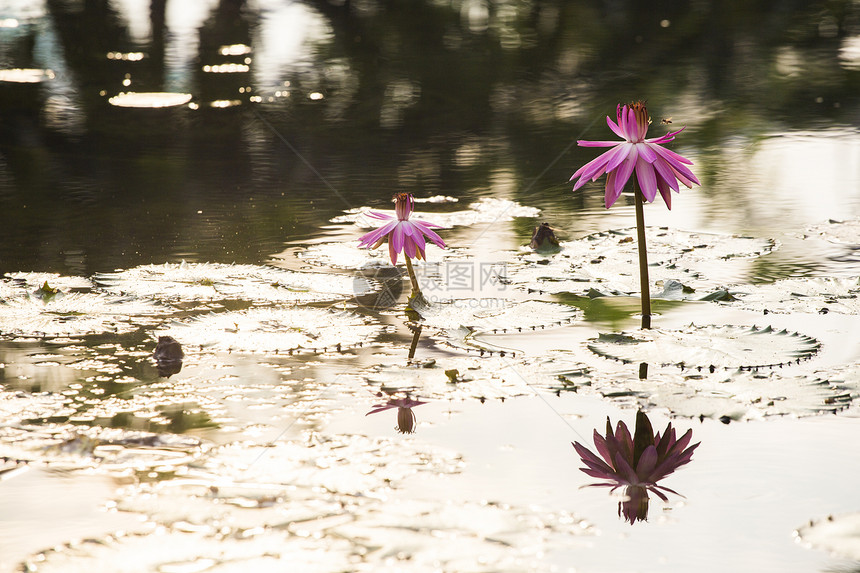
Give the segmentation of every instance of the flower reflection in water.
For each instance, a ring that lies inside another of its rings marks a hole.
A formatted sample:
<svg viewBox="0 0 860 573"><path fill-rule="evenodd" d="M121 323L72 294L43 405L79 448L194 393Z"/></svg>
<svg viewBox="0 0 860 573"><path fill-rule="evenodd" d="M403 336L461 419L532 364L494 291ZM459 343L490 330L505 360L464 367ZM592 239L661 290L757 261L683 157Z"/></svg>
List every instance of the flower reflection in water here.
<svg viewBox="0 0 860 573"><path fill-rule="evenodd" d="M608 417L606 425L606 435L602 437L595 428L593 438L599 456L578 442L572 444L586 467L580 468L587 475L606 481L589 485L600 487L611 487L613 491L620 487L625 486L625 499L619 503L619 514L632 524L639 520L647 519L650 491L664 501L669 501L664 492L681 495L671 489L656 483L689 462L699 442L688 447L692 437L692 430L688 430L680 439L676 439L676 433L670 421L663 434L654 433L650 421L645 413L638 411L636 419L635 431L632 437L624 422L618 421L614 433Z"/></svg>
<svg viewBox="0 0 860 573"><path fill-rule="evenodd" d="M397 408L397 424L396 428L399 433L407 434L411 434L415 432L416 424L416 418L412 408L427 403L422 401L414 400L408 396L404 398L389 398L386 404L374 406L372 410L365 415L378 413L388 409Z"/></svg>

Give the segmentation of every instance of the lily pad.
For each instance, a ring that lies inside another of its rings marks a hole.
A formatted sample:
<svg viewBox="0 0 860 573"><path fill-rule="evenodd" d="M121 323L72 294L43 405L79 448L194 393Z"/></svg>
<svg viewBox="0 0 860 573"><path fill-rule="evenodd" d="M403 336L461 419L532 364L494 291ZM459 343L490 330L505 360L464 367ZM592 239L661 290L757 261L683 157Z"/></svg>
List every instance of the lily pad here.
<svg viewBox="0 0 860 573"><path fill-rule="evenodd" d="M510 221L517 217L536 217L541 213L538 208L524 206L514 201L496 198L481 198L477 202L470 204L468 209L444 213L417 211L413 213L412 217L447 228L458 226L469 226L479 223L493 223ZM361 207L348 210L343 215L333 218L330 222L339 223L353 223L359 227L365 229L374 228L380 225L380 221L367 216L367 212L372 210L395 216L394 210L381 210L368 207Z"/></svg>
<svg viewBox="0 0 860 573"><path fill-rule="evenodd" d="M75 290L90 290L93 286L93 282L89 279L85 277L75 276L65 276L54 273L26 272L15 272L4 275L11 281L11 284L30 291L31 290L41 288L46 282L52 287L62 291Z"/></svg>
<svg viewBox="0 0 860 573"><path fill-rule="evenodd" d="M529 331L564 325L581 318L581 311L574 307L562 304L534 300L524 301L515 301L498 298L474 298L470 299L456 299L430 303L418 301L412 301L412 308L421 316L421 324L432 328L452 330L466 328L473 332L494 333L509 333Z"/></svg>
<svg viewBox="0 0 860 573"><path fill-rule="evenodd" d="M299 538L288 531L277 529L265 531L254 529L227 537L186 530L187 526L179 525L154 535L150 532L128 533L123 532L97 540L93 539L57 547L39 554L27 562L24 568L47 573L139 573L156 571L160 573L240 573L248 571L276 571L288 567L292 570L315 572L350 570L351 544L331 538L324 541Z"/></svg>
<svg viewBox="0 0 860 573"><path fill-rule="evenodd" d="M166 309L150 301L138 300L127 297L98 293L59 292L50 297L20 296L10 298L0 303L0 335L13 338L37 338L78 337L92 334L109 333L124 333L136 330L143 325L153 323L156 318L164 314Z"/></svg>
<svg viewBox="0 0 860 573"><path fill-rule="evenodd" d="M169 301L199 301L244 300L259 303L302 303L341 300L372 292L376 285L367 279L343 275L299 272L265 266L183 262L176 264L148 265L114 273L96 274L95 281L109 291Z"/></svg>
<svg viewBox="0 0 860 573"><path fill-rule="evenodd" d="M551 293L569 292L582 295L592 289L605 293L630 295L639 292L638 264L638 248L634 228L595 233L575 241L561 242L559 252L548 255L524 249L513 263L508 264L508 281L521 288ZM726 275L735 276L739 272L724 267L739 266L741 259L749 259L768 253L777 246L773 240L704 233L695 233L660 227L648 227L646 231L652 290L659 293L653 282L673 280L684 284L696 290L714 288Z"/></svg>
<svg viewBox="0 0 860 573"><path fill-rule="evenodd" d="M527 376L530 386L559 394L563 392L598 395L625 408L652 409L665 409L674 416L719 419L723 421L760 419L771 416L806 416L837 412L849 407L858 394L856 368L808 372L802 368L729 371L720 368L711 373L710 368L660 368L651 363L649 378L639 379L638 368L628 366L611 371L590 368L580 362L576 353L569 351L552 351L539 356L508 361L514 369Z"/></svg>
<svg viewBox="0 0 860 573"><path fill-rule="evenodd" d="M857 277L847 278L834 278L807 278L785 279L770 283L754 285L741 285L733 288L732 292L736 299L731 305L760 312L785 313L818 313L837 312L851 315L860 313L860 281Z"/></svg>
<svg viewBox="0 0 860 573"><path fill-rule="evenodd" d="M210 351L255 353L259 352L288 353L303 351L318 352L343 350L368 343L384 330L382 326L373 323L368 319L345 311L332 311L308 307L291 307L287 308L256 308L243 311L213 313L176 323L157 333L161 336L171 336L180 342L187 353L197 348Z"/></svg>
<svg viewBox="0 0 860 573"><path fill-rule="evenodd" d="M320 267L331 267L340 269L365 270L391 266L391 261L387 248L368 249L358 248L358 241L348 243L338 242L316 244L294 251L296 257L303 262ZM438 259L440 250L435 248L427 248L426 253L428 260ZM398 261L400 265L404 265L402 255Z"/></svg>
<svg viewBox="0 0 860 573"><path fill-rule="evenodd" d="M452 356L431 366L420 364L407 366L397 365L381 365L372 368L365 376L370 384L380 386L388 392L400 392L430 400L449 400L462 401L476 399L505 399L518 396L534 395L534 391L529 388L517 363L503 357Z"/></svg>
<svg viewBox="0 0 860 573"><path fill-rule="evenodd" d="M795 536L802 542L815 548L822 549L849 559L860 560L860 512L835 516L829 516L825 518L813 521L795 531Z"/></svg>
<svg viewBox="0 0 860 573"><path fill-rule="evenodd" d="M746 369L787 365L811 358L820 350L820 343L812 337L784 330L778 331L768 327L763 328L727 325L717 326L691 326L678 330L642 330L631 333L602 334L588 344L588 348L597 355L627 363L648 363L696 368Z"/></svg>
<svg viewBox="0 0 860 573"><path fill-rule="evenodd" d="M860 219L855 219L843 221L831 220L825 223L814 225L807 228L806 233L809 235L819 237L833 243L853 245L860 243Z"/></svg>

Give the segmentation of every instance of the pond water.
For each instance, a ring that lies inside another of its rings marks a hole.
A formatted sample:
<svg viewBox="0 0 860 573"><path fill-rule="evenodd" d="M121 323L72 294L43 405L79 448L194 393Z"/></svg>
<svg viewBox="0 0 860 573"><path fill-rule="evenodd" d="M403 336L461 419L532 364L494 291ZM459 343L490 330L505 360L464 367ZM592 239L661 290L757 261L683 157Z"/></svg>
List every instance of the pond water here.
<svg viewBox="0 0 860 573"><path fill-rule="evenodd" d="M860 571L860 408L860 90L860 7L855 1L687 2L208 0L12 1L0 4L0 571L161 572L294 571ZM572 193L569 176L601 150L576 146L577 139L611 139L604 118L624 103L647 98L654 136L686 126L668 147L690 159L701 185L645 207L655 328L640 330L634 207L629 191L606 211L602 179ZM636 467L655 437L636 425L640 411L663 436L669 423L692 457L675 452L643 501L639 489L584 487L623 478L587 475L573 441L598 454L610 423L623 422L635 438L621 458ZM358 238L373 228L368 210L392 210L391 196L414 193L418 218L437 223L448 249L430 246L415 268L426 302L412 302L402 258L393 267L386 249L359 250ZM528 243L542 221L553 227L559 248L536 252Z"/></svg>

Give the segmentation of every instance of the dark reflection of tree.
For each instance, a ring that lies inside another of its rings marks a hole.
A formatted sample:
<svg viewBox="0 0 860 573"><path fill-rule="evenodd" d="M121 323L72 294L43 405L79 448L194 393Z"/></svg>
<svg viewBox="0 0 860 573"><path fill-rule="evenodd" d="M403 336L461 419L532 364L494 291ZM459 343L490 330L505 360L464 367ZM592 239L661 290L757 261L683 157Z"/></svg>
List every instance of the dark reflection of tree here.
<svg viewBox="0 0 860 573"><path fill-rule="evenodd" d="M296 90L288 100L253 105L237 94L251 74L204 74L202 64L217 64L220 45L251 44L260 19L243 0L222 0L203 25L188 88L203 106L215 99L243 99L243 106L225 109L118 110L106 100L121 90L127 73L136 92L165 89L166 0L151 0L149 17L153 36L138 46L106 0L46 1L83 120L81 132L70 135L46 123L43 108L51 86L1 86L0 147L7 183L0 181L5 207L0 215L4 248L0 270L50 270L86 273L185 255L206 260L258 261L279 250L283 241L307 236L346 205L382 204L401 186L420 195L439 193L462 196L485 188L500 166L514 174L516 200L541 207L564 203L564 210L600 207L599 195L569 195L570 168L587 158L575 147L550 164L593 121L612 111L616 103L646 96L656 117L673 114L673 106L699 104L710 113L684 140L684 145L716 150L697 164L706 181L722 166L721 143L731 136L753 137L773 128L803 128L829 122L856 123L858 72L839 66L840 39L860 31L860 7L849 1L762 0L758 2L615 1L611 2L540 0L513 3L489 2L489 28L472 31L454 2L383 0L372 11L349 1L304 0L329 23L334 36L313 46L313 67L283 71ZM33 64L34 30L9 52L16 66ZM391 111L391 90L401 84L415 91L390 122L380 120ZM107 52L145 51L147 58L133 63L107 59ZM799 70L786 74L775 64L786 51L797 57ZM324 73L335 64L346 69L350 85L342 86ZM458 162L458 150L466 144L477 150L471 163ZM308 101L310 89L322 89L324 101ZM519 48L506 43L511 33L519 39ZM283 136L302 157L283 144ZM330 185L344 198L335 200Z"/></svg>

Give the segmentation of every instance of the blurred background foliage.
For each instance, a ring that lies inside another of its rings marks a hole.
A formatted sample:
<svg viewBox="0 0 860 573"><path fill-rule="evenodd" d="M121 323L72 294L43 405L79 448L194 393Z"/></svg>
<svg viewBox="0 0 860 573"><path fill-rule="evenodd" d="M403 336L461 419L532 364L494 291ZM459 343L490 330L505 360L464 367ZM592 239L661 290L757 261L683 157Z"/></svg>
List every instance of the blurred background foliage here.
<svg viewBox="0 0 860 573"><path fill-rule="evenodd" d="M859 121L860 3L847 0L808 1L434 0L304 0L227 0L189 3L184 0L47 0L0 6L0 67L45 70L46 77L38 83L0 82L0 216L1 272L33 270L83 274L146 263L181 260L259 262L291 243L318 236L324 223L345 208L387 204L393 192L406 189L420 196L443 194L466 200L491 194L540 207L557 218L601 207L600 193L570 195L569 174L594 153L575 147L576 138L608 139L603 118L620 102L647 99L656 130L688 126L679 144L696 159L703 189L720 189L725 168L740 150L771 134L802 130L853 130ZM194 98L189 106L158 109L117 108L109 98L125 92L186 92Z"/></svg>

